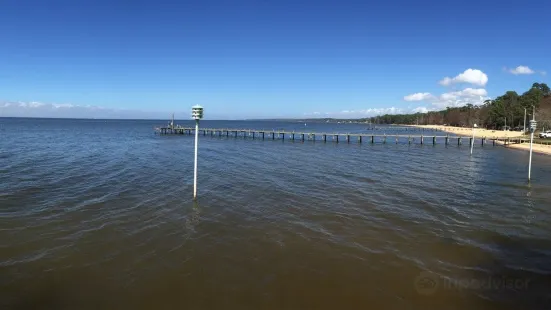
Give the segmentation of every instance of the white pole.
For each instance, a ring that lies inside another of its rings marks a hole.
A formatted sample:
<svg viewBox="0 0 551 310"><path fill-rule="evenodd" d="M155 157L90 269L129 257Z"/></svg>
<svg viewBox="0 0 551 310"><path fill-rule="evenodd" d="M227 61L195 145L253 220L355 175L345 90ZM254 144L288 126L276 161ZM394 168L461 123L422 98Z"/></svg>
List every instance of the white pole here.
<svg viewBox="0 0 551 310"><path fill-rule="evenodd" d="M528 180L529 182L531 178L532 154L533 146L533 140L535 128L533 130L531 127L530 149L529 155ZM532 120L535 121L535 107L533 107L533 116Z"/></svg>
<svg viewBox="0 0 551 310"><path fill-rule="evenodd" d="M531 172L532 160L532 156L533 142L534 132L531 132L530 145L529 163L528 180L529 182L531 178Z"/></svg>
<svg viewBox="0 0 551 310"><path fill-rule="evenodd" d="M197 167L198 149L198 145L199 121L197 118L196 122L195 135L195 149L194 168L194 191L193 198L196 199L197 197Z"/></svg>
<svg viewBox="0 0 551 310"><path fill-rule="evenodd" d="M470 153L472 156L474 144L475 134L475 128L473 124L473 134L471 144L471 148Z"/></svg>
<svg viewBox="0 0 551 310"><path fill-rule="evenodd" d="M524 126L523 135L525 135L526 131L526 107L524 110Z"/></svg>

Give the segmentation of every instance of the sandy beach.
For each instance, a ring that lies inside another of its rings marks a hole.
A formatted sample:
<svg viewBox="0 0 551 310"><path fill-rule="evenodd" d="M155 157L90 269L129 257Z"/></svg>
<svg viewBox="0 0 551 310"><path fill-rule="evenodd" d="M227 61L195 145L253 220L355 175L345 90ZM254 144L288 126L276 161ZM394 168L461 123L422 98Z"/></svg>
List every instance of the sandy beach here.
<svg viewBox="0 0 551 310"><path fill-rule="evenodd" d="M533 144L533 152L536 153L542 154L551 155L551 145ZM529 143L515 144L509 144L505 145L504 146L502 142L498 144L500 144L507 148L515 149L520 150L529 151L530 146Z"/></svg>
<svg viewBox="0 0 551 310"><path fill-rule="evenodd" d="M487 130L488 129L477 128L475 131L475 137L484 137L491 138L498 137L496 138L517 137L521 137L523 132L513 131ZM436 129L462 136L472 136L472 128L435 125L414 125L411 127L425 128Z"/></svg>
<svg viewBox="0 0 551 310"><path fill-rule="evenodd" d="M522 137L522 132L514 131L508 131L490 130L479 128L475 129L475 137L479 138L484 137L489 138L493 138ZM472 128L459 127L436 125L420 125L412 127L425 128L436 129L441 130L445 132L463 136L472 136ZM542 154L551 155L551 145L533 144L533 152ZM503 143L497 142L507 148L529 151L530 146L529 143L503 145Z"/></svg>

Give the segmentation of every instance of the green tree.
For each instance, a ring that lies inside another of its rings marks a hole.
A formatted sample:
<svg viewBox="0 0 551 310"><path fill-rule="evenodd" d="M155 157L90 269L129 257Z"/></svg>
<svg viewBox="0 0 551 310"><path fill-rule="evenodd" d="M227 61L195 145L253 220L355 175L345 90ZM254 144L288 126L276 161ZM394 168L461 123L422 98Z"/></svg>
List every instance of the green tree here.
<svg viewBox="0 0 551 310"><path fill-rule="evenodd" d="M535 107L536 109L539 107L539 103L540 103L544 96L544 92L540 89L536 87L533 87L522 95L521 100L521 105L525 108L530 108Z"/></svg>
<svg viewBox="0 0 551 310"><path fill-rule="evenodd" d="M508 91L501 97L504 101L505 111L505 116L507 117L507 121L508 125L513 127L520 124L519 122L523 116L523 109L520 104L520 98L518 94L514 91Z"/></svg>
<svg viewBox="0 0 551 310"><path fill-rule="evenodd" d="M504 125L505 125L507 115L506 110L506 102L503 98L503 96L501 96L491 101L491 105L489 107L489 112L488 114L492 124L494 128L500 127Z"/></svg>
<svg viewBox="0 0 551 310"><path fill-rule="evenodd" d="M535 88L541 90L543 95L544 96L546 97L551 95L551 89L544 83L534 83L532 86L532 88Z"/></svg>

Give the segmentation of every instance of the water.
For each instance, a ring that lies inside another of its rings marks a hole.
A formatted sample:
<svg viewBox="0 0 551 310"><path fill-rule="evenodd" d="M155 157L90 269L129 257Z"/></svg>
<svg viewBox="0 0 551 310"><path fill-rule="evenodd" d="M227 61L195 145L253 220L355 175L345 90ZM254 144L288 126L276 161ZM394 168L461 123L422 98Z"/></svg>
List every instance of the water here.
<svg viewBox="0 0 551 310"><path fill-rule="evenodd" d="M372 144L257 140L200 136L199 201L192 202L193 137L153 135L152 128L167 122L150 121L13 119L0 119L0 286L0 305L6 309L165 309L169 308L212 309L545 309L551 308L551 225L551 156L533 155L533 184L526 184L527 152L477 145L471 158L468 145L443 145ZM311 124L297 123L204 121L201 126L353 132L364 132L365 124ZM392 133L392 128L383 128L383 132Z"/></svg>

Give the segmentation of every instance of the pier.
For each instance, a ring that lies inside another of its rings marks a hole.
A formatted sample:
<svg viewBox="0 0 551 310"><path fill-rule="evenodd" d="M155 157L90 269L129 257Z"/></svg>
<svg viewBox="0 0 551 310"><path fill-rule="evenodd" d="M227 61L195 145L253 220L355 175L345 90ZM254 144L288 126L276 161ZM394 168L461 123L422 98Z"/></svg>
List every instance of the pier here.
<svg viewBox="0 0 551 310"><path fill-rule="evenodd" d="M246 129L225 128L201 128L198 133L203 136L235 138L267 140L312 141L328 142L342 143L373 143L416 144L430 144L434 145L439 144L452 145L450 144L460 145L464 144L469 145L472 141L472 137L442 135L423 135L385 134L363 133L343 133L311 132L276 130ZM162 135L194 135L196 129L192 127L170 126L155 128L155 133ZM501 141L504 139L482 137L474 140L482 146L491 141L492 145L496 145L496 141Z"/></svg>

